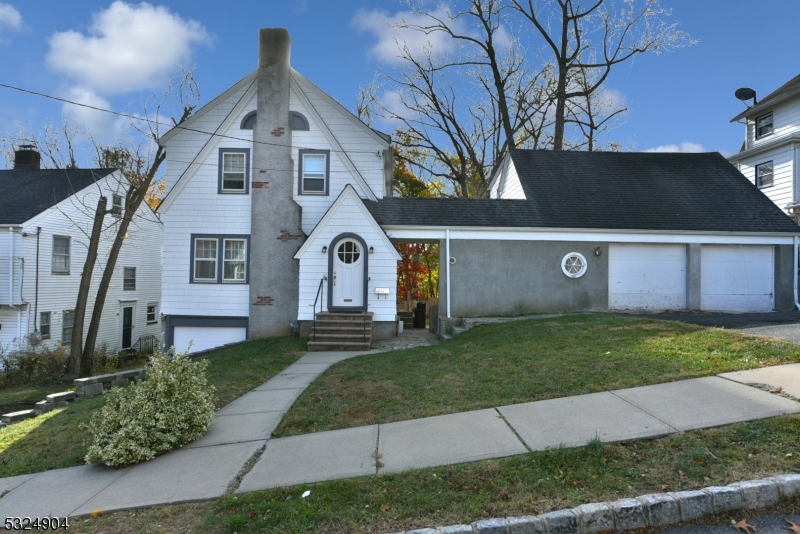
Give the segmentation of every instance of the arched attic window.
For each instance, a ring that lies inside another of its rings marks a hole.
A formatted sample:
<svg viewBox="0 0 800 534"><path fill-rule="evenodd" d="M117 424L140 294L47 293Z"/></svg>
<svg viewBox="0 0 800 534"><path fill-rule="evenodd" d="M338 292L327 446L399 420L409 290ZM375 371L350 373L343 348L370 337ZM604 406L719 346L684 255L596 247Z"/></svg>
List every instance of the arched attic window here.
<svg viewBox="0 0 800 534"><path fill-rule="evenodd" d="M245 130L252 130L257 122L257 111L252 111L245 116L242 120L240 127L240 129Z"/></svg>
<svg viewBox="0 0 800 534"><path fill-rule="evenodd" d="M301 113L294 111L290 111L290 128L295 131L309 131L309 124L306 118Z"/></svg>

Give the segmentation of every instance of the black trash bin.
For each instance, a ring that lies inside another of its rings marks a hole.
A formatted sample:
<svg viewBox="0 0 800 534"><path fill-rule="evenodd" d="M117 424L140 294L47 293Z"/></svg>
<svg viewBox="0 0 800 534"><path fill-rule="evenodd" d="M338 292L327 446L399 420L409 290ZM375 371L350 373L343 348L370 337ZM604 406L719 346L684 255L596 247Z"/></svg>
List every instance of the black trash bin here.
<svg viewBox="0 0 800 534"><path fill-rule="evenodd" d="M418 302L414 311L414 323L413 321L414 328L420 328L424 329L426 326L426 302Z"/></svg>

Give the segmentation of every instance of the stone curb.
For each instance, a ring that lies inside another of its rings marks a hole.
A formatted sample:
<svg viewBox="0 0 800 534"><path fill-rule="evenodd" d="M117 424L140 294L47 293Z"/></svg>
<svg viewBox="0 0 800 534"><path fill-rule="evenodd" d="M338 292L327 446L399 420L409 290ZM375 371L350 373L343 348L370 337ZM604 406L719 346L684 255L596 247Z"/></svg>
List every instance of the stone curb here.
<svg viewBox="0 0 800 534"><path fill-rule="evenodd" d="M643 495L635 498L622 499L614 502L584 504L572 509L558 510L535 516L484 519L468 525L453 525L445 527L416 529L395 534L595 534L599 532L632 530L647 527L661 527L697 519L713 513L742 509L754 509L767 507L778 503L780 499L800 496L800 474L789 474L756 480L744 481L721 487L709 487L698 490Z"/></svg>

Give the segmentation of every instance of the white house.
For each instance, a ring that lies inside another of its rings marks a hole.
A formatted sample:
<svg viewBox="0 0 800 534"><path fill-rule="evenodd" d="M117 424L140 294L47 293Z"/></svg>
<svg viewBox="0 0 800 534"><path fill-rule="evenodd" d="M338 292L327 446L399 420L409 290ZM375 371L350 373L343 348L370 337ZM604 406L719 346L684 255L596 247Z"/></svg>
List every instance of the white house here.
<svg viewBox="0 0 800 534"><path fill-rule="evenodd" d="M471 315L508 314L522 308L533 311L701 309L735 311L763 311L792 308L794 301L792 268L800 229L719 154L615 154L511 150L493 177L490 200L392 198L392 155L389 137L371 129L289 65L290 37L285 29L263 29L260 34L259 68L158 140L167 150L167 195L159 208L165 227L162 310L165 344L197 350L246 339L291 333L293 323L312 336L310 348L367 348L372 337L396 336L397 242L440 242L442 257L439 317L445 321Z"/></svg>
<svg viewBox="0 0 800 534"><path fill-rule="evenodd" d="M101 194L107 197L110 205L121 206L124 202L126 180L120 171L113 169L39 169L39 154L29 147L16 151L15 169L0 171L0 351L23 350L34 344L55 348L60 343L69 344L72 332L73 315L95 209ZM163 228L154 212L144 202L132 223L120 253L104 307L97 343L116 351L133 347L141 337L159 336L161 249ZM92 283L91 294L95 295L113 238L116 215L107 215ZM95 302L90 298L87 307L86 330Z"/></svg>
<svg viewBox="0 0 800 534"><path fill-rule="evenodd" d="M800 144L800 74L758 101L754 91L752 97L755 103L730 121L744 123L744 140L740 152L728 158L749 180L755 184L779 207L800 223L800 174L798 174L798 148Z"/></svg>

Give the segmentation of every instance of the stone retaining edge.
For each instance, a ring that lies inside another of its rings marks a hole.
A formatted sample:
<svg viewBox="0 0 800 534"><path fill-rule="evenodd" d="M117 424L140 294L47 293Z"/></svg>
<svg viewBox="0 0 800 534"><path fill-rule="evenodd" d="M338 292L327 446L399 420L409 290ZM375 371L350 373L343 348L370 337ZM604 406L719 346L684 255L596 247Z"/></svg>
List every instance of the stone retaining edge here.
<svg viewBox="0 0 800 534"><path fill-rule="evenodd" d="M635 498L628 498L611 502L584 504L572 509L565 509L532 516L487 519L474 522L469 525L454 525L436 528L425 528L395 533L400 534L588 534L616 530L620 531L652 527L661 527L697 519L710 514L734 510L764 508L778 503L780 499L800 496L800 474L786 474L768 478L740 482L720 487L714 486L696 490L642 495Z"/></svg>

